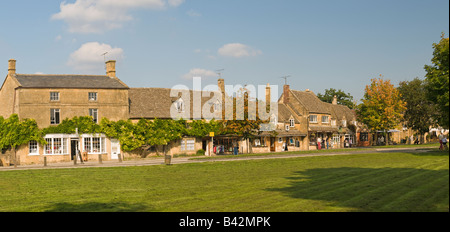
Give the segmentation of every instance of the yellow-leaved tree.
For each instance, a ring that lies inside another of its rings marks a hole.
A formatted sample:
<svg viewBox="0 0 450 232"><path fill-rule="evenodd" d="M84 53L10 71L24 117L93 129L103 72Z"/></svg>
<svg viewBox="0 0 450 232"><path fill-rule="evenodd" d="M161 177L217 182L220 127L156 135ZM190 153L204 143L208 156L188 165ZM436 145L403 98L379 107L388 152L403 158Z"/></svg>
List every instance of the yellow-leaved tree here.
<svg viewBox="0 0 450 232"><path fill-rule="evenodd" d="M389 129L394 129L402 120L404 111L406 110L406 103L401 100L400 92L391 84L390 80L384 80L381 78L376 78L371 80L371 84L366 86L364 96L360 105L358 105L357 110L358 120L367 125L372 132L376 132L380 131L385 134L386 139L386 134Z"/></svg>

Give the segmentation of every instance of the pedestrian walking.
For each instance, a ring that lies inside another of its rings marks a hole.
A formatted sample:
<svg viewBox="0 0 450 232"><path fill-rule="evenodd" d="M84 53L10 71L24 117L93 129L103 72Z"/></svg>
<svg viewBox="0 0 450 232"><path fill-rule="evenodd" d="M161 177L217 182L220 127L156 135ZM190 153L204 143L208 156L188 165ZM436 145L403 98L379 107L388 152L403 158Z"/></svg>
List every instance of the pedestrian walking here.
<svg viewBox="0 0 450 232"><path fill-rule="evenodd" d="M443 137L444 139L443 134L440 134L439 137L439 141L440 145L439 150L443 150Z"/></svg>
<svg viewBox="0 0 450 232"><path fill-rule="evenodd" d="M443 150L448 150L447 141L446 135L445 138L444 136L442 140Z"/></svg>

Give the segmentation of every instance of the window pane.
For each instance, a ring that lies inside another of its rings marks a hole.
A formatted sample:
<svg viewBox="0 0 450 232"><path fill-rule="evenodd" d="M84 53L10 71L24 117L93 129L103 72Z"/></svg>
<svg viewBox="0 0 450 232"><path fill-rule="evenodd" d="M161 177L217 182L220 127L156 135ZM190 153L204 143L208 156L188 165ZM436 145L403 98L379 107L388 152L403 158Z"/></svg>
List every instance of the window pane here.
<svg viewBox="0 0 450 232"><path fill-rule="evenodd" d="M50 100L53 101L59 101L59 92L50 92Z"/></svg>
<svg viewBox="0 0 450 232"><path fill-rule="evenodd" d="M106 139L105 138L101 138L101 152L104 153L106 152Z"/></svg>
<svg viewBox="0 0 450 232"><path fill-rule="evenodd" d="M92 152L95 153L100 153L100 138L94 138L96 137L92 138Z"/></svg>
<svg viewBox="0 0 450 232"><path fill-rule="evenodd" d="M88 97L90 101L97 101L97 93L95 92L89 92Z"/></svg>
<svg viewBox="0 0 450 232"><path fill-rule="evenodd" d="M187 150L191 151L195 150L195 140L193 139L189 140L187 140Z"/></svg>
<svg viewBox="0 0 450 232"><path fill-rule="evenodd" d="M93 120L96 124L98 121L98 109L89 109L89 114L92 118L93 116Z"/></svg>
<svg viewBox="0 0 450 232"><path fill-rule="evenodd" d="M29 153L32 154L37 154L38 152L37 141L33 140L31 141L29 141Z"/></svg>
<svg viewBox="0 0 450 232"><path fill-rule="evenodd" d="M44 153L47 154L53 154L52 149L52 140L51 138L47 138L45 139L47 144L45 145L44 146Z"/></svg>
<svg viewBox="0 0 450 232"><path fill-rule="evenodd" d="M89 154L91 151L91 138L84 138L84 151L88 152Z"/></svg>
<svg viewBox="0 0 450 232"><path fill-rule="evenodd" d="M53 141L53 154L62 154L62 145L61 138L54 138Z"/></svg>

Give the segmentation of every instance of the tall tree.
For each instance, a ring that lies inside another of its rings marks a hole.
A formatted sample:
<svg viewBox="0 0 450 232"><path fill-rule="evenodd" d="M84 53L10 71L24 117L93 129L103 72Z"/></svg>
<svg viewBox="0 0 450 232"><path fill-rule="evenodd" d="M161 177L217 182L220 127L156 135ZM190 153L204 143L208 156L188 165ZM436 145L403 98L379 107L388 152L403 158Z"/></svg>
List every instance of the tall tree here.
<svg viewBox="0 0 450 232"><path fill-rule="evenodd" d="M436 108L438 113L436 119L438 121L439 125L445 128L449 128L449 37L445 38L444 32L442 33L440 42L436 44L436 43L433 44L434 52L433 51L432 65L425 65L425 69L427 73L426 78L427 96L430 101L434 102L437 106Z"/></svg>
<svg viewBox="0 0 450 232"><path fill-rule="evenodd" d="M399 92L390 82L390 80L384 80L380 78L371 79L371 84L366 86L364 96L361 104L357 108L357 114L360 122L362 122L368 126L372 131L382 131L385 133L390 129L395 128L401 121L403 117L402 113L406 110L406 104L401 100L401 96Z"/></svg>
<svg viewBox="0 0 450 232"><path fill-rule="evenodd" d="M343 91L339 89L340 90L333 89L335 88L329 88L331 89L326 89L324 94L319 93L318 92L317 97L321 100L328 103L332 103L335 95L337 98L337 103L341 105L345 105L351 109L355 108L355 105L353 101L353 97L350 93L346 93Z"/></svg>
<svg viewBox="0 0 450 232"><path fill-rule="evenodd" d="M430 126L434 125L433 117L435 113L435 108L433 103L427 99L425 82L417 78L413 79L415 80L409 81L404 81L399 83L398 89L401 95L401 99L406 103L406 110L404 116L405 125L410 128L417 131L422 135L429 131Z"/></svg>

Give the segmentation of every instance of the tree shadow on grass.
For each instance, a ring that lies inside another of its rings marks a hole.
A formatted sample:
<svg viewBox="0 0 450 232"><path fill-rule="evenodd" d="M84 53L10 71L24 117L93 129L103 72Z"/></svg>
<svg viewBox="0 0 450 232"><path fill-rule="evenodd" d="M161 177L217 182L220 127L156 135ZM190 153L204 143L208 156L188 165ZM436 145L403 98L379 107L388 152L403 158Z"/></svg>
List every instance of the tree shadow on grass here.
<svg viewBox="0 0 450 232"><path fill-rule="evenodd" d="M135 203L137 204L131 204L123 202L114 202L108 203L92 202L77 204L63 202L52 205L48 210L44 212L144 212L155 211L154 209L150 208L146 205Z"/></svg>
<svg viewBox="0 0 450 232"><path fill-rule="evenodd" d="M449 208L449 170L435 170L404 168L381 168L377 169L369 168L362 168L345 167L337 168L312 169L295 173L294 176L286 178L292 181L288 187L267 189L269 191L280 192L292 198L315 200L321 201L312 209L315 211L350 211L373 212L408 212L441 211L448 212Z"/></svg>

